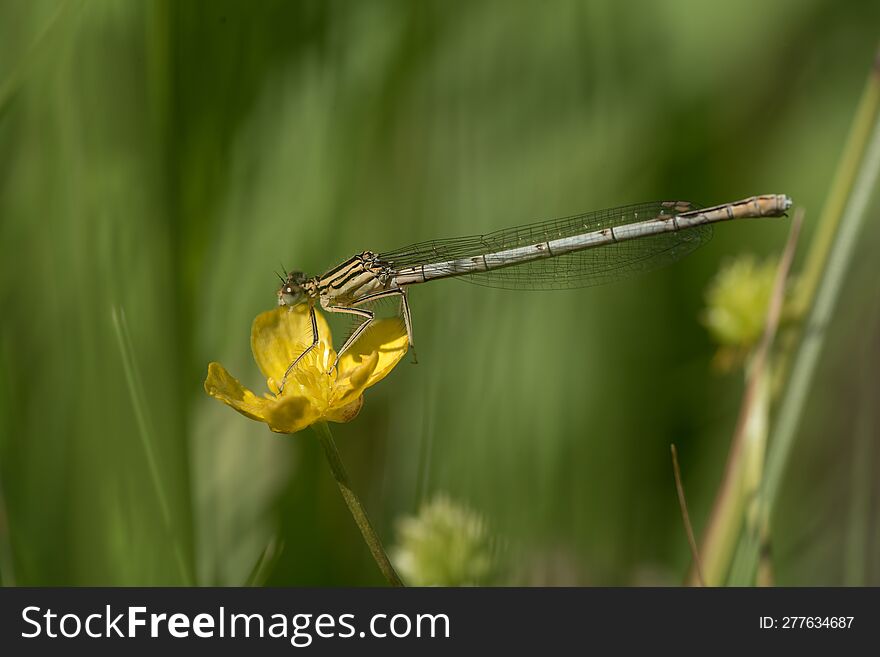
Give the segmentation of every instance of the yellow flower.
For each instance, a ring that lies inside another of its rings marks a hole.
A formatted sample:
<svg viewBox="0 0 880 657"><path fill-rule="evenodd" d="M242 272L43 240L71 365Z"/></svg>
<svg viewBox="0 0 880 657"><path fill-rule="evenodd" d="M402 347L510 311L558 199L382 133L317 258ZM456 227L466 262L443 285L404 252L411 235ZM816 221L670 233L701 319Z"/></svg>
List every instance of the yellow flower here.
<svg viewBox="0 0 880 657"><path fill-rule="evenodd" d="M720 347L715 359L722 370L727 370L743 362L748 354L760 340L764 332L767 313L773 291L778 263L773 257L761 262L748 253L726 263L715 276L706 293L706 308L702 315L702 321ZM790 303L786 302L783 307L782 322L792 317Z"/></svg>
<svg viewBox="0 0 880 657"><path fill-rule="evenodd" d="M751 254L741 256L725 264L712 281L706 294L707 306L702 318L705 325L718 343L724 346L742 347L749 348L757 343L763 333L766 315L772 293L777 265L773 258L760 263Z"/></svg>
<svg viewBox="0 0 880 657"><path fill-rule="evenodd" d="M407 352L407 336L401 321L394 319L376 319L370 328L340 359L337 367L329 371L336 358L329 327L323 316L316 311L319 344L304 357L288 377L282 393L278 393L279 385L287 368L311 341L311 329L307 306L303 304L291 307L282 306L258 315L253 322L251 337L252 352L271 392L259 397L244 387L217 362L210 363L204 386L207 393L250 418L267 424L273 432L294 433L318 421L347 422L355 418L363 403L363 391L386 376Z"/></svg>

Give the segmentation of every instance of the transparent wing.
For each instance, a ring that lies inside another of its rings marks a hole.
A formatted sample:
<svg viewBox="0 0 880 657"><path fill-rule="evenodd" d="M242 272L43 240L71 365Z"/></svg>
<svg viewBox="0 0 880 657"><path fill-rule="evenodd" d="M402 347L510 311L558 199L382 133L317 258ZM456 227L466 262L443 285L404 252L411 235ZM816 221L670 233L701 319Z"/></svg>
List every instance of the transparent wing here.
<svg viewBox="0 0 880 657"><path fill-rule="evenodd" d="M665 233L545 259L535 260L514 266L462 276L461 280L483 286L507 289L536 290L581 288L610 283L638 273L656 269L680 259L711 239L713 229L708 224L675 233Z"/></svg>
<svg viewBox="0 0 880 657"><path fill-rule="evenodd" d="M702 225L690 229L615 243L549 258L544 258L491 270L464 274L461 279L471 283L495 288L535 290L576 288L603 284L668 264L686 255L711 239L712 226ZM429 241L381 254L380 258L396 269L470 257L652 219L656 217L678 215L698 209L694 204L680 201L641 204L581 214L493 232L486 235Z"/></svg>

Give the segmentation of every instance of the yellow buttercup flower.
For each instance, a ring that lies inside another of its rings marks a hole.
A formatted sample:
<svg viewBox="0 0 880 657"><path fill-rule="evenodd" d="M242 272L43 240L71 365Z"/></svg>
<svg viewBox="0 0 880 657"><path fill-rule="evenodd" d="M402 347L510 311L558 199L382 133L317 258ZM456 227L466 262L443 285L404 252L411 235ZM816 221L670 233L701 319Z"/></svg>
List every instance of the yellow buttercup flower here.
<svg viewBox="0 0 880 657"><path fill-rule="evenodd" d="M267 424L272 431L280 433L295 433L318 421L347 422L355 418L363 403L363 391L386 376L403 357L408 347L406 332L402 322L396 319L376 319L370 329L340 358L336 368L331 369L336 357L328 324L322 315L316 311L319 339L318 345L304 357L288 377L279 395L279 385L288 366L305 349L311 338L311 328L307 306L303 304L291 307L284 306L259 314L253 322L251 337L252 352L271 392L260 397L244 387L217 362L210 363L204 386L207 393L250 418Z"/></svg>

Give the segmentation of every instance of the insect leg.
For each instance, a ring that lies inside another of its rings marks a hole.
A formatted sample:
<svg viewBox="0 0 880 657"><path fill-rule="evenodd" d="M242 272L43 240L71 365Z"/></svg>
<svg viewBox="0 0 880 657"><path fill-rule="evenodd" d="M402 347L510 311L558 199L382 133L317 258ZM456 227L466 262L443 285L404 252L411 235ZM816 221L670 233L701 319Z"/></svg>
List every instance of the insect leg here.
<svg viewBox="0 0 880 657"><path fill-rule="evenodd" d="M310 305L309 310L313 341L287 368L279 385L279 395L283 392L283 388L289 375L300 361L305 356L317 346L319 338L314 307Z"/></svg>

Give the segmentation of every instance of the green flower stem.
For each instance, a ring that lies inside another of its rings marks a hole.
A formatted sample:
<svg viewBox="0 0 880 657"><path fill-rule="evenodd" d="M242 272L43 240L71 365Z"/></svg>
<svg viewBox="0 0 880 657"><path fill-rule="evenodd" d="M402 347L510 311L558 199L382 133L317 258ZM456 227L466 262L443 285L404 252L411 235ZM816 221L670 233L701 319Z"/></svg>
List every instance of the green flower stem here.
<svg viewBox="0 0 880 657"><path fill-rule="evenodd" d="M379 538L371 524L369 519L358 497L354 492L351 487L347 472L341 459L329 428L326 422L321 421L314 424L313 428L318 435L329 465L331 469L344 499L374 559L383 575L391 586L400 587L404 585L392 565Z"/></svg>

